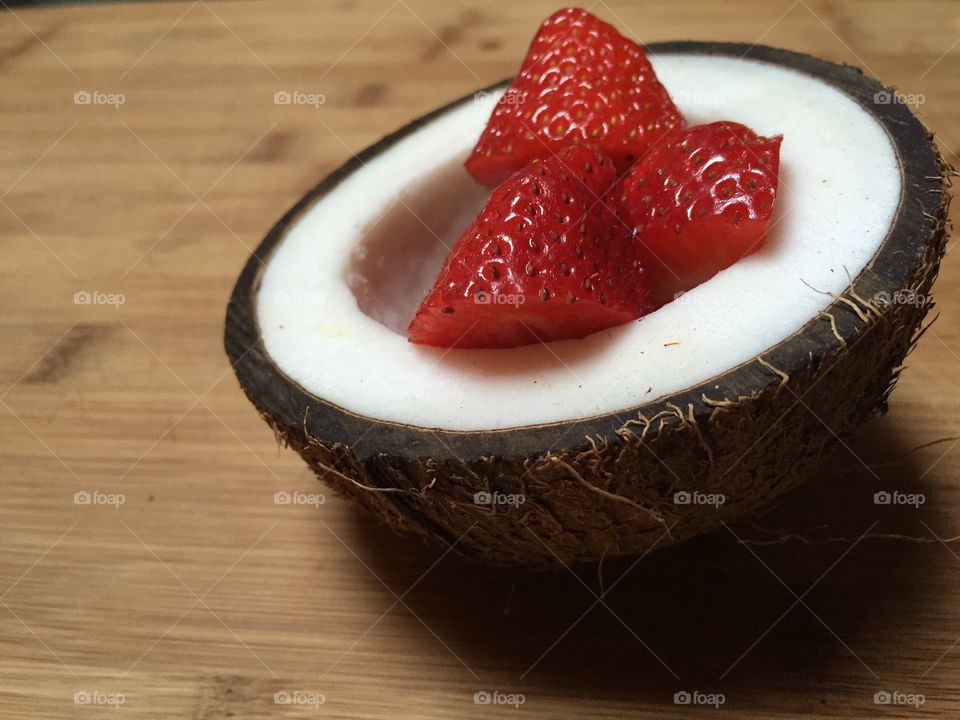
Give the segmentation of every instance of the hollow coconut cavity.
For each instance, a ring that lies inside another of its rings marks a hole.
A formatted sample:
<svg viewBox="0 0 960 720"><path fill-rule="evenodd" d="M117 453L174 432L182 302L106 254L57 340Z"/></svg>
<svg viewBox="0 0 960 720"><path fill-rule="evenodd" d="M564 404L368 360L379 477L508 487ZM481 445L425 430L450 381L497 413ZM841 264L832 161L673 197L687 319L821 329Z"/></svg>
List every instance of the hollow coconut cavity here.
<svg viewBox="0 0 960 720"><path fill-rule="evenodd" d="M825 451L885 403L924 317L946 237L946 170L922 124L878 83L855 70L794 53L756 46L686 42L649 45L654 69L691 125L727 118L765 135L782 134L780 189L770 232L761 249L647 317L582 339L498 350L453 350L408 344L404 330L455 239L483 205L488 194L461 167L506 83L440 108L370 147L318 185L276 225L244 268L228 308L225 345L243 389L283 442L294 447L325 481L361 502L391 526L453 544L458 552L486 563L540 567L647 551L746 517L808 477Z"/></svg>

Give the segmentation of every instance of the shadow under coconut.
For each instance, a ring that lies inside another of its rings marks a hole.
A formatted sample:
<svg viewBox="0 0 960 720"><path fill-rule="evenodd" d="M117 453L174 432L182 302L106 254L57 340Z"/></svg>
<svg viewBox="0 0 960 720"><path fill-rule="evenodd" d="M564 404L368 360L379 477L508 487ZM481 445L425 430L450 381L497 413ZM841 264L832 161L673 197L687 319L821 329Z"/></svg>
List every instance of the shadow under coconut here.
<svg viewBox="0 0 960 720"><path fill-rule="evenodd" d="M784 498L775 509L752 524L740 525L654 552L642 560L623 558L607 561L602 570L604 594L600 603L600 574L595 565L540 574L483 568L415 539L399 539L359 511L358 555L465 664L464 677L481 689L524 693L530 703L538 696L629 701L673 708L673 693L683 690L725 694L727 708L750 706L807 712L823 687L842 674L845 684L862 682L864 711L870 710L880 677L897 675L896 658L904 656L897 619L925 613L925 594L916 592L916 578L932 571L937 545L862 536L867 532L930 537L920 521L936 526L929 507L876 505L875 492L930 493L916 481L925 469L881 422L874 420L851 446L858 456L883 466L872 472L843 447L824 462L821 476ZM818 541L812 545L795 539L764 545L740 543L783 539L782 528ZM438 655L448 651L438 642Z"/></svg>

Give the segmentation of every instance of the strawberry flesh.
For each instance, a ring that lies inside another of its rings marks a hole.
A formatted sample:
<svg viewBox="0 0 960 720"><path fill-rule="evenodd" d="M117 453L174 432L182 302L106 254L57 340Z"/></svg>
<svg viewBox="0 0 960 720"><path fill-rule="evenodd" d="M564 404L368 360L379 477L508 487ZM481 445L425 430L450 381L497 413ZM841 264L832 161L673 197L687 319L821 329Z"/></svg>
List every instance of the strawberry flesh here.
<svg viewBox="0 0 960 720"><path fill-rule="evenodd" d="M745 126L731 122L716 122L670 132L639 161L613 191L620 204L623 218L632 226L651 294L658 305L668 302L681 293L703 282L759 247L767 232L778 187L779 150L782 137L762 138Z"/></svg>
<svg viewBox="0 0 960 720"><path fill-rule="evenodd" d="M591 143L610 156L621 173L671 128L683 126L684 121L655 74L641 47L618 33L616 29L582 9L570 8L558 11L545 20L533 40L518 74L496 106L465 167L473 177L491 188L535 159L545 158L567 146L579 143Z"/></svg>
<svg viewBox="0 0 960 720"><path fill-rule="evenodd" d="M445 347L472 348L508 347L580 337L635 319L649 310L640 263L628 228L605 203L605 195L617 179L612 161L594 148L581 146L564 149L559 154L517 172L493 191L488 203L455 243L432 287L407 330L410 342Z"/></svg>

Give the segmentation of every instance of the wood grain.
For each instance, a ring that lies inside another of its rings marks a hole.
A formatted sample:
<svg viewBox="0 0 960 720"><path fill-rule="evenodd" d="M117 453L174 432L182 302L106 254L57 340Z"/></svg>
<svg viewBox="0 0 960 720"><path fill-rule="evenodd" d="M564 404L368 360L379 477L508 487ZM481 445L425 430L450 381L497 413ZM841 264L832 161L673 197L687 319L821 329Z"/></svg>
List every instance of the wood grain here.
<svg viewBox="0 0 960 720"><path fill-rule="evenodd" d="M735 528L632 562L608 563L599 578L595 569L533 578L476 569L437 548L388 536L335 496L314 507L275 505L275 491L325 492L293 453L282 452L239 390L220 347L224 305L245 257L279 215L323 175L376 138L431 108L512 73L537 22L555 7L547 3L319 2L156 3L7 11L0 15L0 302L0 474L4 502L0 503L0 714L18 718L101 717L488 717L515 709L474 704L476 692L523 693L522 714L543 717L686 717L711 710L674 705L678 690L724 693L724 709L739 717L954 717L958 716L960 549L935 540L960 535L960 382L960 268L949 253L935 291L941 316L913 354L886 416L874 420L805 487L759 523L834 542L743 546L736 537L767 538L758 528ZM954 164L960 147L960 5L949 2L784 2L735 4L599 2L594 11L645 41L687 38L763 42L854 64L925 101L916 108ZM882 488L925 494L920 509L876 507L871 496ZM324 94L323 106L277 106L271 98L279 90ZM923 693L922 706L877 708L874 692ZM76 92L124 94L123 105L76 105ZM77 492L123 495L121 506L75 504ZM78 291L123 296L123 304L74 304ZM124 704L118 709L74 703L84 691ZM323 705L274 703L285 690ZM867 531L926 540L857 539Z"/></svg>

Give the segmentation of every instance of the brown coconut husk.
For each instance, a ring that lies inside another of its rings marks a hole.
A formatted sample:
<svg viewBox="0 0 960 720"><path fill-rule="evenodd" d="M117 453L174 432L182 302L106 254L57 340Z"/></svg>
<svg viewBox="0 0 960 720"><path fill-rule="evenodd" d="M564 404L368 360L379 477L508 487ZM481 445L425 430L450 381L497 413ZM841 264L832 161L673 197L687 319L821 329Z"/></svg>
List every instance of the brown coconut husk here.
<svg viewBox="0 0 960 720"><path fill-rule="evenodd" d="M928 132L903 105L891 104L868 108L891 134L905 179L903 200L893 229L870 263L830 305L798 332L748 362L675 395L598 418L488 432L457 433L406 426L357 415L307 393L277 369L260 342L254 305L262 258L268 258L299 215L340 180L395 141L432 120L432 113L373 146L329 177L297 204L270 233L240 276L228 309L225 345L242 387L283 446L294 448L323 481L399 532L414 533L454 547L458 553L486 564L543 568L619 555L635 555L750 518L811 476L826 453L876 412L884 412L907 356L923 334L933 302L880 304L874 300L880 292L928 298L948 238L948 189L953 171L939 155ZM794 53L757 46L687 42L652 45L652 51L714 53L784 64L828 81L865 106L883 86L858 71ZM674 504L674 493L681 490L723 494L727 501L721 507ZM520 494L526 501L518 507L493 508L473 502L477 492Z"/></svg>

